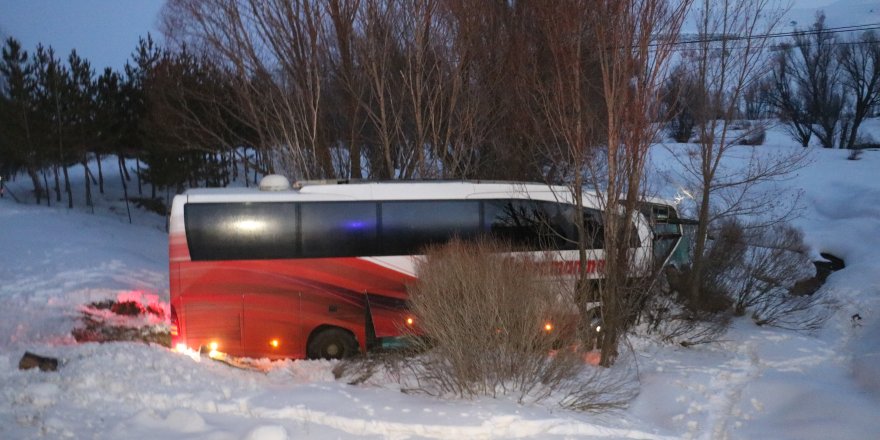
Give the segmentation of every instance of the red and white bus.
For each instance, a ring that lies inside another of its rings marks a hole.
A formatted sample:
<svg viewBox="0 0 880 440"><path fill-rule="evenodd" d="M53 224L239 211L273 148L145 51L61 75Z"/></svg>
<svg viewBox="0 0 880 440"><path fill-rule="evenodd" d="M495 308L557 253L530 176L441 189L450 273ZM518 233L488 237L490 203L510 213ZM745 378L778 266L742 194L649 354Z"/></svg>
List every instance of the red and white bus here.
<svg viewBox="0 0 880 440"><path fill-rule="evenodd" d="M572 199L567 188L528 183L430 182L307 184L291 188L282 176L266 176L258 189L194 189L174 198L170 218L170 291L173 343L178 349L208 347L234 356L280 358L333 358L347 356L401 335L401 327L414 324L406 309L407 285L415 280L416 259L426 245L445 242L454 237L469 239L484 235L503 239L518 245L518 250L555 249L560 264L578 261ZM579 203L596 240L589 252L591 276L597 277L603 262L598 204L588 195ZM653 235L643 215L633 223L639 237L634 249L637 260L651 259Z"/></svg>

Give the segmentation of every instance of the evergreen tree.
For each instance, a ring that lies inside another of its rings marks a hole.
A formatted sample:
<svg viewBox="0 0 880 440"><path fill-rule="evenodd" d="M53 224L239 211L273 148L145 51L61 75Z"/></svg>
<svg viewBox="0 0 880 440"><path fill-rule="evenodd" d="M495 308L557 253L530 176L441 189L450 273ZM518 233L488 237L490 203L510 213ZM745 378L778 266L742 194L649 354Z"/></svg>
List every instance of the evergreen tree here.
<svg viewBox="0 0 880 440"><path fill-rule="evenodd" d="M125 180L131 180L124 163L125 151L131 152L137 161L148 147L146 139L147 135L143 127L143 121L149 110L146 99L146 81L161 57L161 49L153 41L149 33L146 38L141 38L136 49L132 54L132 62L126 62L124 68L126 76L123 88L125 99L124 110L125 120L123 125L121 145L124 149L117 151ZM141 187L140 176L138 175L138 186Z"/></svg>
<svg viewBox="0 0 880 440"><path fill-rule="evenodd" d="M46 148L48 161L53 171L56 197L56 201L61 202L61 180L59 176L59 167L62 171L64 182L64 190L68 199L68 207L73 208L72 192L67 168L78 161L78 156L70 144L70 137L72 125L70 107L73 90L69 69L55 56L54 50L51 46L47 49L39 44L33 57L36 68L35 72L37 80L37 104L39 116L46 124L47 130L46 135L42 140Z"/></svg>
<svg viewBox="0 0 880 440"><path fill-rule="evenodd" d="M37 124L36 105L35 99L36 83L33 65L28 62L28 53L21 48L20 42L13 38L8 38L2 50L2 63L0 63L0 74L3 80L3 86L0 90L0 173L6 176L24 170L31 179L38 204L45 190L38 174L40 159L35 138L40 129Z"/></svg>
<svg viewBox="0 0 880 440"><path fill-rule="evenodd" d="M93 206L91 185L94 178L88 165L89 153L96 143L96 84L94 78L94 73L88 60L80 58L74 49L68 59L70 76L69 81L69 121L71 125L71 144L82 165L84 174L86 205Z"/></svg>
<svg viewBox="0 0 880 440"><path fill-rule="evenodd" d="M123 81L119 74L108 67L103 72L96 80L96 112L95 133L96 143L94 148L98 171L98 183L100 193L104 194L104 182L101 158L105 155L116 153L122 150L121 141L126 121L126 100L123 88Z"/></svg>

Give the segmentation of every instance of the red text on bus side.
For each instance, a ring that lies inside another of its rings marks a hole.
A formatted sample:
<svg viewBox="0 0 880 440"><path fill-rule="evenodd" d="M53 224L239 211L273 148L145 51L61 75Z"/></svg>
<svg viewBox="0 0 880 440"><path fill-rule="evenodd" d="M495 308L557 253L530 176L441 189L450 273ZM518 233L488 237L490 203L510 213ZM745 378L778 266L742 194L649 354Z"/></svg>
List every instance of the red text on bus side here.
<svg viewBox="0 0 880 440"><path fill-rule="evenodd" d="M580 265L580 261L574 260L576 261L562 261L554 262L554 265L560 273L567 274L575 274L579 273ZM585 271L587 273L604 272L605 260L589 260L586 262Z"/></svg>

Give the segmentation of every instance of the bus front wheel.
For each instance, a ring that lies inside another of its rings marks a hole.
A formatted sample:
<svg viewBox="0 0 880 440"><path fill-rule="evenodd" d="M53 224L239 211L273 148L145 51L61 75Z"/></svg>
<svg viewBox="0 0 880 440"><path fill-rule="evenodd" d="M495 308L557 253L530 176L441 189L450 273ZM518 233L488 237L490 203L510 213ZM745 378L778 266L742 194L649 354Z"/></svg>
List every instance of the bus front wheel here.
<svg viewBox="0 0 880 440"><path fill-rule="evenodd" d="M357 342L351 333L339 328L330 328L321 331L313 336L307 347L307 354L310 359L341 359L355 355L358 351L358 346Z"/></svg>

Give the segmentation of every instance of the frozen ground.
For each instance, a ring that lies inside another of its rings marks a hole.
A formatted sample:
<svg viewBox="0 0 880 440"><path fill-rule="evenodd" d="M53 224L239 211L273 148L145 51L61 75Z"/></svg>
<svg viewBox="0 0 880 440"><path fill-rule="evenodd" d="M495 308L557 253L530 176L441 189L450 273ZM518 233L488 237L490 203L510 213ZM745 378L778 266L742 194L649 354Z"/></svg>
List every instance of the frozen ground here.
<svg viewBox="0 0 880 440"><path fill-rule="evenodd" d="M815 252L828 251L846 259L847 268L832 275L824 288L837 303L837 310L821 331L811 335L755 326L747 320L738 321L719 343L689 348L658 345L646 340L634 340L641 379L641 395L624 411L599 415L576 413L545 406L522 406L506 400L454 401L404 394L393 384L354 387L332 379L332 361L275 361L268 374L238 370L207 360L199 362L157 346L132 343L76 344L70 335L82 304L127 295L167 302L167 242L162 218L135 209L135 225L129 225L114 182L93 215L85 210L17 204L8 195L0 205L0 439L37 438L202 438L213 439L356 438L695 438L852 439L875 438L880 430L880 205L880 151L866 151L861 161L846 161L846 152L814 149L811 164L783 185L804 190L804 212L797 222ZM19 371L16 364L26 350L63 359L59 372ZM770 154L791 147L785 136L773 130L761 151ZM667 149L656 148L653 161L661 168L673 166ZM20 177L9 187L21 200L27 199L27 181ZM871 120L872 131L880 134L880 120ZM857 313L864 319L854 326L851 316Z"/></svg>

